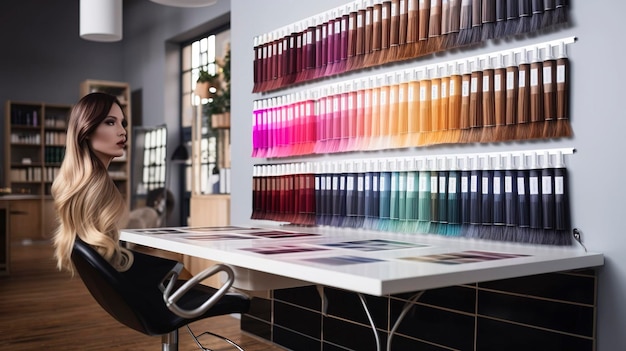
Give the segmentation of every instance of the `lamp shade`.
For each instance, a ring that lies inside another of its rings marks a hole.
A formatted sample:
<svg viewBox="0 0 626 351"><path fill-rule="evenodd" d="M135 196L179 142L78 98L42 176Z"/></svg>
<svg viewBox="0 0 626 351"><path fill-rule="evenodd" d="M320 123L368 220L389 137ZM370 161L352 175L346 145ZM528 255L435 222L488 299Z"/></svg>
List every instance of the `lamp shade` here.
<svg viewBox="0 0 626 351"><path fill-rule="evenodd" d="M122 40L122 0L80 0L80 35L83 39L102 42L112 42Z"/></svg>
<svg viewBox="0 0 626 351"><path fill-rule="evenodd" d="M163 5L178 7L203 7L213 5L218 1L216 0L150 0L153 2Z"/></svg>

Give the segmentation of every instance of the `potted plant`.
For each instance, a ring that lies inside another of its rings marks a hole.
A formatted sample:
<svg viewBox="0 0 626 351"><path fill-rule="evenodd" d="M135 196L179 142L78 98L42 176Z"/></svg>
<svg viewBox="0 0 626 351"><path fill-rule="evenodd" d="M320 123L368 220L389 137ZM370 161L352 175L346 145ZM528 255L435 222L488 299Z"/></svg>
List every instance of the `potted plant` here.
<svg viewBox="0 0 626 351"><path fill-rule="evenodd" d="M230 49L228 49L223 59L222 60L218 59L218 74L212 77L214 81L215 92L211 94L209 102L205 106L205 113L211 116L211 126L213 129L228 128L230 127L230 62Z"/></svg>
<svg viewBox="0 0 626 351"><path fill-rule="evenodd" d="M210 88L212 84L211 83L215 80L215 76L210 74L205 70L200 70L198 80L197 78L196 86L194 92L197 95L201 98L206 99L211 98Z"/></svg>

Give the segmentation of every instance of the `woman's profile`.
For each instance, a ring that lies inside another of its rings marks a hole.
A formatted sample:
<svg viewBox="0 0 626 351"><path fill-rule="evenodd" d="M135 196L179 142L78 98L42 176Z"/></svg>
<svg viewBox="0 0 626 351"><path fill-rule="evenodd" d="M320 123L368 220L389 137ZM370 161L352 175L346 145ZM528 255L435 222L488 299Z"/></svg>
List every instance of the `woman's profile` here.
<svg viewBox="0 0 626 351"><path fill-rule="evenodd" d="M104 93L92 93L83 97L73 108L68 122L66 152L58 175L53 182L51 190L59 220L59 225L54 235L53 241L58 268L73 271L71 260L72 247L77 236L96 250L119 271L125 271L133 264L133 253L119 245L119 223L123 223L127 213L126 202L110 177L107 170L112 159L123 155L127 140L127 121L120 103L115 96Z"/></svg>

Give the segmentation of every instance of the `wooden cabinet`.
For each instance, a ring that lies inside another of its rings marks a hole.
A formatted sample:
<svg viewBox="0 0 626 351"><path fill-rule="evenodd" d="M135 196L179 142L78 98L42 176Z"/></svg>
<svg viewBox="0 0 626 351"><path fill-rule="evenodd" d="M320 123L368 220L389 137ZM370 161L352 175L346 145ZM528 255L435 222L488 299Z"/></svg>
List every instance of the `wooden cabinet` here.
<svg viewBox="0 0 626 351"><path fill-rule="evenodd" d="M46 238L51 238L58 226L56 210L54 205L54 201L51 196L47 196L43 198L42 207L42 222L41 224L43 232L43 236Z"/></svg>
<svg viewBox="0 0 626 351"><path fill-rule="evenodd" d="M218 194L214 195L193 195L190 201L190 226L225 226L230 224L230 195L226 194Z"/></svg>
<svg viewBox="0 0 626 351"><path fill-rule="evenodd" d="M41 103L7 101L5 109L5 153L4 164L6 184L11 190L12 195L23 195L31 198L24 200L14 200L10 216L10 229L13 234L11 241L28 240L36 240L50 237L55 221L54 211L44 212L44 201L51 201L50 192L52 183L59 170L64 154L67 123L72 106Z"/></svg>
<svg viewBox="0 0 626 351"><path fill-rule="evenodd" d="M7 202L0 199L0 275L9 275L10 259L10 253L9 249L10 245L9 238L9 216L8 212L9 210Z"/></svg>
<svg viewBox="0 0 626 351"><path fill-rule="evenodd" d="M111 163L108 170L111 177L126 200L130 209L131 187L131 174L130 161L131 159L130 150L132 150L132 140L131 136L132 128L132 123L130 95L130 88L128 83L122 82L99 80L84 80L80 86L80 96L82 97L93 92L104 92L116 96L121 104L128 123L127 130L128 141L127 142L125 155L119 158L115 158Z"/></svg>
<svg viewBox="0 0 626 351"><path fill-rule="evenodd" d="M21 241L21 242L49 237L52 233L43 233L42 222L43 217L42 212L42 199L37 198L31 199L15 200L11 202L10 207L9 229L11 234L11 242Z"/></svg>

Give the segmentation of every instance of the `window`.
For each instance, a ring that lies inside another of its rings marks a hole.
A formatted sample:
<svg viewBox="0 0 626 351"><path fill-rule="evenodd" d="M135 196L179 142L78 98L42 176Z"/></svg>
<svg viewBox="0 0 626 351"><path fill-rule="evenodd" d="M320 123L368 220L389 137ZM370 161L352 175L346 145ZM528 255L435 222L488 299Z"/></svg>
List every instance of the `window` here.
<svg viewBox="0 0 626 351"><path fill-rule="evenodd" d="M166 127L158 127L145 133L144 148L143 171L143 184L148 191L163 187L165 186L166 172L166 167L165 163L166 157Z"/></svg>
<svg viewBox="0 0 626 351"><path fill-rule="evenodd" d="M183 132L184 142L192 152L193 156L192 131L196 131L196 137L199 141L196 146L199 157L199 167L196 177L192 176L191 164L193 160L189 160L186 165L185 188L186 193L197 192L203 194L216 193L214 187L219 179L217 141L218 137L211 129L208 122L208 117L204 111L206 104L211 104L211 99L202 99L194 93L200 70L205 70L212 74L217 73L216 59L224 57L230 41L230 29L224 29L203 36L196 40L182 46L181 75L182 79L181 86L181 128ZM195 119L198 124L197 129L193 125Z"/></svg>

